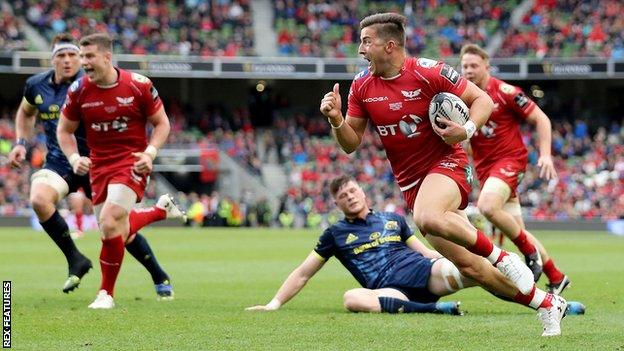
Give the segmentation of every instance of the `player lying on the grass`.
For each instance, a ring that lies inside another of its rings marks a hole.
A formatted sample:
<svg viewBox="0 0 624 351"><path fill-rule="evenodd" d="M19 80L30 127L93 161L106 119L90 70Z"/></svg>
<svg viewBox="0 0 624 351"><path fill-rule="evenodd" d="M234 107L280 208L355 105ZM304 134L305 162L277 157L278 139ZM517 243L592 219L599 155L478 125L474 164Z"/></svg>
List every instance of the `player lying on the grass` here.
<svg viewBox="0 0 624 351"><path fill-rule="evenodd" d="M386 312L391 313L430 312L460 315L459 302L438 302L439 298L453 293L461 289L478 285L475 281L462 275L454 264L435 251L428 248L415 237L402 216L392 213L372 211L368 206L365 193L352 177L340 176L331 182L330 191L338 207L346 217L324 231L316 247L298 268L291 273L268 304L249 307L247 310L259 310L263 311L276 310L295 296L322 267L331 256L336 256L363 287L349 290L344 295L344 305L347 310L354 312ZM585 308L580 304L569 301L570 307L569 313L579 314Z"/></svg>

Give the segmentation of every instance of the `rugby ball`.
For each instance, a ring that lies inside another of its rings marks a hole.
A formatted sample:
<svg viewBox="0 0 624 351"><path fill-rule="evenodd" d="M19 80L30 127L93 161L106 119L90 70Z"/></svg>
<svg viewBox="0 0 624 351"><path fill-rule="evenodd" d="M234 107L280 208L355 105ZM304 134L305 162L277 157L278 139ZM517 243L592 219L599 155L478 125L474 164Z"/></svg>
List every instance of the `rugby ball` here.
<svg viewBox="0 0 624 351"><path fill-rule="evenodd" d="M429 106L429 117L432 124L436 124L440 128L445 129L445 125L436 121L436 118L451 120L460 125L465 124L469 118L469 109L465 103L457 96L451 93L443 92L435 95L432 99Z"/></svg>

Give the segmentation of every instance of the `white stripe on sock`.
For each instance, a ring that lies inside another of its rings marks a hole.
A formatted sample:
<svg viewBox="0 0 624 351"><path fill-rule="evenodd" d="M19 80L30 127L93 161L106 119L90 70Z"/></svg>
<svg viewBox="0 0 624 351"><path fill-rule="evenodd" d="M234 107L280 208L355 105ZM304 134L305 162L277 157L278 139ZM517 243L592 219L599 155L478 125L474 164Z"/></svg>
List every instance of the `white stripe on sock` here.
<svg viewBox="0 0 624 351"><path fill-rule="evenodd" d="M486 257L488 261L492 264L495 264L499 257L502 251L501 249L494 245L493 244L493 249L489 256Z"/></svg>
<svg viewBox="0 0 624 351"><path fill-rule="evenodd" d="M530 303L529 302L529 306L535 309L538 309L545 298L546 298L547 294L545 291L535 288L535 293Z"/></svg>

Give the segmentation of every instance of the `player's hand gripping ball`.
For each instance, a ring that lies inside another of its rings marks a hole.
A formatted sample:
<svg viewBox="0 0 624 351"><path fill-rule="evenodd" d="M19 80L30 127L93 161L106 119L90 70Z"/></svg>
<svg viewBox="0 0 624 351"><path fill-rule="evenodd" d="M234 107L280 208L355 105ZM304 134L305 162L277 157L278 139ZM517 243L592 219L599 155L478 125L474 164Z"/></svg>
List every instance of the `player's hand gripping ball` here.
<svg viewBox="0 0 624 351"><path fill-rule="evenodd" d="M469 109L465 103L457 96L447 92L443 92L435 95L432 99L429 106L429 116L431 123L436 125L443 130L447 126L441 123L436 120L437 118L450 120L460 125L464 125L469 119Z"/></svg>

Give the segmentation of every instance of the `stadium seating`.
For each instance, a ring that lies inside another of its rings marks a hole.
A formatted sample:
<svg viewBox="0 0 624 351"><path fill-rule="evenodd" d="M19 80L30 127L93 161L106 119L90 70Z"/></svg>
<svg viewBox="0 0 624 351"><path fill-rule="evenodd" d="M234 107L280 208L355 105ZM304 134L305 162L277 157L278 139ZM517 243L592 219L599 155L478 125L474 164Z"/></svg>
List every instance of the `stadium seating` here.
<svg viewBox="0 0 624 351"><path fill-rule="evenodd" d="M537 0L531 10L524 17L520 26L516 28L509 28L503 46L496 55L500 57L514 57L523 56L540 58L545 57L596 57L620 59L624 59L624 24L621 19L621 14L624 10L624 5L621 1L615 0L581 1L553 0Z"/></svg>
<svg viewBox="0 0 624 351"><path fill-rule="evenodd" d="M7 52L19 50L24 50L28 48L27 44L24 37L22 26L18 18L17 18L3 5L0 9L0 52Z"/></svg>
<svg viewBox="0 0 624 351"><path fill-rule="evenodd" d="M44 0L42 1L17 1L14 5L15 11L23 16L49 40L56 34L62 32L69 32L76 38L95 32L107 31L115 35L120 45L115 52L137 54L168 54L214 56L253 56L253 32L251 28L250 0L229 0L211 1L199 0L177 1L148 1L126 0L113 2L97 0L62 1Z"/></svg>
<svg viewBox="0 0 624 351"><path fill-rule="evenodd" d="M509 26L510 12L520 2L516 0L496 1L486 0L452 1L448 0L407 2L397 1L323 1L309 0L305 1L275 0L275 26L280 54L288 56L357 57L357 47L359 43L359 22L364 16L378 12L390 11L405 14L409 19L407 31L407 49L410 54L436 58L457 55L462 45L467 42L485 45L489 37L500 29L505 29Z"/></svg>

